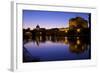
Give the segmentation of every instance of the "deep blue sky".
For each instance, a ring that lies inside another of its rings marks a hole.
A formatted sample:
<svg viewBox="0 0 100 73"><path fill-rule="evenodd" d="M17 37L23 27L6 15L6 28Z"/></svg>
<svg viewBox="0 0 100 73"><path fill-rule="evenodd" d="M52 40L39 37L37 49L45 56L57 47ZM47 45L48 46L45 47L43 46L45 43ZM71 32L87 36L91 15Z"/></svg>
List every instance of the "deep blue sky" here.
<svg viewBox="0 0 100 73"><path fill-rule="evenodd" d="M30 10L23 10L23 28L35 28L37 24L42 28L50 29L51 28L64 28L69 26L68 23L70 18L74 18L78 16L83 18L87 20L88 20L89 13L84 13L70 12L65 12L51 11L44 11Z"/></svg>

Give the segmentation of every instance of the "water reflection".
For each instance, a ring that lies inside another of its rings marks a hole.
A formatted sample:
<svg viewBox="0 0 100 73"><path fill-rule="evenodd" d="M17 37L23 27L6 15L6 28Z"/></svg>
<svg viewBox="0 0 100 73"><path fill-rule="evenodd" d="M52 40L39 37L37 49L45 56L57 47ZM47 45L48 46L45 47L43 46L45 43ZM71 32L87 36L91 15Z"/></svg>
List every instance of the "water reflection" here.
<svg viewBox="0 0 100 73"><path fill-rule="evenodd" d="M69 49L69 50L74 53L78 53L76 54L81 53L83 52L89 48L90 48L90 40L86 38L88 37L81 38L83 37L75 37L77 38L73 37L75 38L68 38L69 42L69 46L70 44Z"/></svg>
<svg viewBox="0 0 100 73"><path fill-rule="evenodd" d="M90 44L91 44L90 41L89 37L73 37L57 36L36 36L33 38L24 39L23 50L23 62L31 62L46 61L54 61L58 60L56 61L61 60L73 60L86 59L90 59L91 55L91 54L90 50L91 51L90 47L91 49ZM25 51L26 50L28 51Z"/></svg>

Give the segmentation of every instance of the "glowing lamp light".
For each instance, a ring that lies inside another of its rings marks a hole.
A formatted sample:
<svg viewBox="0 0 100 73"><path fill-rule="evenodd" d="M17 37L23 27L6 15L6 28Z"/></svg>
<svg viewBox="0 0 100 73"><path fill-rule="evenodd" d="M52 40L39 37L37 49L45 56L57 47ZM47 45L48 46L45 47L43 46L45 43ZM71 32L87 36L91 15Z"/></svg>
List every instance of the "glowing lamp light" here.
<svg viewBox="0 0 100 73"><path fill-rule="evenodd" d="M77 42L75 42L79 45L80 44L80 40L77 40Z"/></svg>
<svg viewBox="0 0 100 73"><path fill-rule="evenodd" d="M77 32L80 32L80 29L78 27Z"/></svg>
<svg viewBox="0 0 100 73"><path fill-rule="evenodd" d="M66 33L69 31L65 30Z"/></svg>

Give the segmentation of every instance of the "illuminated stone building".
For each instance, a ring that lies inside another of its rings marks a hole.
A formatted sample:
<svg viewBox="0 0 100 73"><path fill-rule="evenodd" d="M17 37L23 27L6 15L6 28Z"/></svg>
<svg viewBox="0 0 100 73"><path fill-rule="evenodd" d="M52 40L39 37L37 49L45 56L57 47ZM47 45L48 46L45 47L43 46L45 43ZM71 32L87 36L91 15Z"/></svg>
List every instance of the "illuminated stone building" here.
<svg viewBox="0 0 100 73"><path fill-rule="evenodd" d="M69 20L69 28L75 29L76 28L88 28L88 21L84 19L81 17L75 17L77 18L73 18Z"/></svg>

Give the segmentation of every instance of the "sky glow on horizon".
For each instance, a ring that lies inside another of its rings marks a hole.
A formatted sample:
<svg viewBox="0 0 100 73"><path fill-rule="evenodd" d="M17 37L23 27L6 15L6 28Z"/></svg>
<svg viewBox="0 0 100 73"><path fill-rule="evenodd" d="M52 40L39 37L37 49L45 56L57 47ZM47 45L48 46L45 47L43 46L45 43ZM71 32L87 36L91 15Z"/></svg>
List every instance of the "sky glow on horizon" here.
<svg viewBox="0 0 100 73"><path fill-rule="evenodd" d="M31 28L32 29L36 28L37 24L38 26L39 24L40 28L44 28L48 29L53 28L65 28L69 26L69 19L77 17L81 17L88 21L90 20L88 20L89 14L90 13L86 13L72 12L65 12L51 11L46 11L32 10L23 10L23 28L28 29L26 28Z"/></svg>

